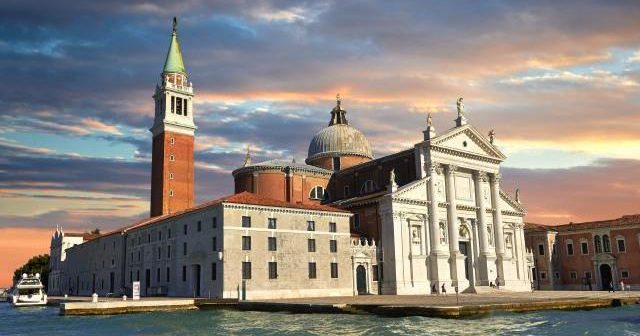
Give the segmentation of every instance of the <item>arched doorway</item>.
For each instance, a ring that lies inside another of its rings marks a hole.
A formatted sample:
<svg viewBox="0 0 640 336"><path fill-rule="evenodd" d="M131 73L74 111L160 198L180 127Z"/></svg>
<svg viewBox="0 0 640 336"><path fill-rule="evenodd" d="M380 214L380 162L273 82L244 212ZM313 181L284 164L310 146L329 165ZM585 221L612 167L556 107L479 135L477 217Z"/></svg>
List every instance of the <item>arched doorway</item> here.
<svg viewBox="0 0 640 336"><path fill-rule="evenodd" d="M601 289L604 290L610 289L610 285L612 282L612 274L611 267L607 264L602 264L600 267L600 275L602 287Z"/></svg>
<svg viewBox="0 0 640 336"><path fill-rule="evenodd" d="M359 265L356 269L356 280L357 290L359 295L363 294L367 294L367 289L366 280L367 282L366 274L366 270L364 266L363 265Z"/></svg>

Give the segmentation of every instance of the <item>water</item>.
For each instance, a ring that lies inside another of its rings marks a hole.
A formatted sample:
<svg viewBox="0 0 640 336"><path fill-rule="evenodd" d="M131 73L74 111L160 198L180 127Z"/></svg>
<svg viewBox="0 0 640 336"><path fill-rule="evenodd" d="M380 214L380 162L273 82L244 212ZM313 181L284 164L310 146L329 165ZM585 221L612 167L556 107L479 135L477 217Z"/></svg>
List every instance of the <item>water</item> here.
<svg viewBox="0 0 640 336"><path fill-rule="evenodd" d="M484 318L455 320L419 317L385 318L369 315L288 314L284 313L244 312L229 310L213 310L102 316L70 317L58 316L58 307L36 307L15 309L8 304L0 303L0 335L116 335L120 336L129 335L332 335L339 334L362 335L573 335L640 335L640 305L598 310L565 312L559 311L548 311L524 314L514 313L499 313Z"/></svg>

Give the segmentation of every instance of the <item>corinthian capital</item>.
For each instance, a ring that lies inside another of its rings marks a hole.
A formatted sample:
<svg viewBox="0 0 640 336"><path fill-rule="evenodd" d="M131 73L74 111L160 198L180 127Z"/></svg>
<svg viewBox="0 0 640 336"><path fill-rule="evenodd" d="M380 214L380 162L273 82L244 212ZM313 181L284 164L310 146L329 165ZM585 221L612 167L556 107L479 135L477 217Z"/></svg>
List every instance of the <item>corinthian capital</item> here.
<svg viewBox="0 0 640 336"><path fill-rule="evenodd" d="M438 175L442 173L442 166L440 163L432 161L431 163L430 161L428 168L431 174L438 174Z"/></svg>
<svg viewBox="0 0 640 336"><path fill-rule="evenodd" d="M501 179L501 174L499 173L493 173L491 176L492 182L497 183L495 184L499 184Z"/></svg>
<svg viewBox="0 0 640 336"><path fill-rule="evenodd" d="M458 167L454 165L450 164L449 164L445 166L445 172L446 174L450 174L456 171Z"/></svg>
<svg viewBox="0 0 640 336"><path fill-rule="evenodd" d="M487 173L482 171L473 171L473 178L475 182L486 182L487 180Z"/></svg>

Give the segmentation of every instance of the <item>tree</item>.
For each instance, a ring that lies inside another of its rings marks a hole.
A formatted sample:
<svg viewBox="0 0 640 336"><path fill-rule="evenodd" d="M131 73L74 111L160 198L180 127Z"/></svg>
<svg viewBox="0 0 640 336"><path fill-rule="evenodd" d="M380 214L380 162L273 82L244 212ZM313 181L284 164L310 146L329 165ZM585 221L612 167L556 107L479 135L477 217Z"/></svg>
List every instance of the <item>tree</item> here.
<svg viewBox="0 0 640 336"><path fill-rule="evenodd" d="M90 232L90 234L95 235L100 235L101 232L99 228L96 228Z"/></svg>
<svg viewBox="0 0 640 336"><path fill-rule="evenodd" d="M16 282L21 278L23 273L32 274L40 273L41 281L46 289L48 284L49 264L49 260L50 258L48 254L44 254L35 256L28 260L24 265L19 268L15 270L13 278L14 282Z"/></svg>

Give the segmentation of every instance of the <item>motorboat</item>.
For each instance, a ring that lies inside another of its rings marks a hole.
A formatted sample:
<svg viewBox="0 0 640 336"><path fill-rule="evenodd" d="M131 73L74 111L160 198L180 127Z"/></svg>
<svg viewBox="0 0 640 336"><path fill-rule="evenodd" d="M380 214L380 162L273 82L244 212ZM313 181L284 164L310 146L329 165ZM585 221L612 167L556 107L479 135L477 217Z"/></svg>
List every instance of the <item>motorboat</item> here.
<svg viewBox="0 0 640 336"><path fill-rule="evenodd" d="M24 306L28 306L47 305L47 295L44 290L44 287L40 280L40 276L39 272L34 275L27 275L26 272L15 286L11 296L13 305L17 307Z"/></svg>

